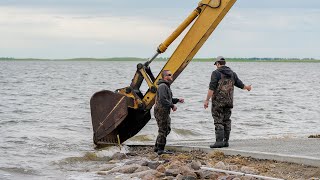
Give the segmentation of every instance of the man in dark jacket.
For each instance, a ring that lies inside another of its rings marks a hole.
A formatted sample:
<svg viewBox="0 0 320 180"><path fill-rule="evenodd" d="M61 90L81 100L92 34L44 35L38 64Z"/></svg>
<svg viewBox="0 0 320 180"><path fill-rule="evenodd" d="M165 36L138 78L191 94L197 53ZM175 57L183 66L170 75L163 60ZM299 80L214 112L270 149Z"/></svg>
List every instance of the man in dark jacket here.
<svg viewBox="0 0 320 180"><path fill-rule="evenodd" d="M230 136L231 126L231 111L233 107L233 96L234 86L249 91L251 90L251 85L244 85L242 81L238 77L236 73L232 71L229 67L225 66L226 62L222 56L218 56L214 64L218 68L212 72L211 79L209 86L209 91L208 89L207 97L204 103L204 109L208 108L210 98L212 98L212 108L211 110L214 121L215 128L216 140L215 144L211 145L210 144L210 148L217 148L228 147L229 145L228 141Z"/></svg>
<svg viewBox="0 0 320 180"><path fill-rule="evenodd" d="M166 138L169 133L170 133L171 129L170 124L171 126L170 110L174 111L178 110L175 104L179 102L182 103L184 102L184 99L182 99L172 98L172 92L170 88L170 85L173 80L172 75L172 73L168 70L164 70L161 75L162 77L163 78L158 81L158 88L155 102L154 113L158 126L158 135L156 141L154 150L158 155L165 154L171 154L173 153L165 150L164 149L164 148L166 144Z"/></svg>

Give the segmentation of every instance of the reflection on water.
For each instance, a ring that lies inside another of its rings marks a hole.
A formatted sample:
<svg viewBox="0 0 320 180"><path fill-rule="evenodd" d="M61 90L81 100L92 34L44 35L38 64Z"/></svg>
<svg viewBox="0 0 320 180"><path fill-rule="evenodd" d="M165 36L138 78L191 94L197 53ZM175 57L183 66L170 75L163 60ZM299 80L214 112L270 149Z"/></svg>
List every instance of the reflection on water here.
<svg viewBox="0 0 320 180"><path fill-rule="evenodd" d="M72 179L97 177L93 174L84 173L85 167L83 159L95 157L90 153L95 152L92 140L92 132L89 101L94 92L104 89L113 90L128 86L134 74L137 62L5 62L1 61L0 67L0 179L26 179L61 178ZM232 116L232 130L231 139L271 138L292 137L306 137L312 134L318 134L320 125L320 112L319 108L320 96L318 92L320 88L320 63L227 63L245 83L253 85L253 91L247 92L239 89L235 90L235 105ZM171 114L172 118L172 131L168 138L168 142L172 143L193 140L214 140L214 127L210 109L203 110L203 101L206 96L211 73L214 68L212 63L191 63L180 75L172 86L174 97L182 97L186 100L184 104L178 104L178 111ZM137 136L131 139L131 142L152 142L156 139L157 126L153 117ZM165 62L154 62L151 67L155 74L159 72ZM147 91L147 84L143 83L142 91ZM68 166L64 166L63 162L67 162ZM108 149L104 152L113 152Z"/></svg>

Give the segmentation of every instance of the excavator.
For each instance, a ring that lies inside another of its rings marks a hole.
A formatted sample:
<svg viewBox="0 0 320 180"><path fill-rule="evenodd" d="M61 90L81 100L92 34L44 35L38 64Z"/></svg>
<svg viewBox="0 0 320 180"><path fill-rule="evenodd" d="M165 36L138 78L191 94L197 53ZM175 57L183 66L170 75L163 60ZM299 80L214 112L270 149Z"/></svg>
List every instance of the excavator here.
<svg viewBox="0 0 320 180"><path fill-rule="evenodd" d="M104 90L94 93L90 100L91 115L93 130L93 140L96 145L104 145L121 144L138 133L148 122L151 118L150 110L154 106L157 89L157 83L161 76L162 70L170 70L174 81L187 66L199 50L234 4L237 0L201 0L198 5L190 14L174 31L166 40L157 47L156 52L152 57L145 62L137 64L137 68L130 85L126 87L112 91L108 90ZM192 25L162 69L159 74L155 77L151 71L150 64L159 54L164 53L171 44L191 23ZM145 81L148 86L147 91L143 94L140 89L141 84Z"/></svg>

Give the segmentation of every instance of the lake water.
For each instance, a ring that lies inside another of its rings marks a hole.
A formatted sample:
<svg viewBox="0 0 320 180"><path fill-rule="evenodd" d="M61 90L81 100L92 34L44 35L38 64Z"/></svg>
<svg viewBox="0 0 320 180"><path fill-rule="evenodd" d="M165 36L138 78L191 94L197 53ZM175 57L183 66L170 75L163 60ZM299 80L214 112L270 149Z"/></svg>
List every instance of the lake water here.
<svg viewBox="0 0 320 180"><path fill-rule="evenodd" d="M128 86L134 74L137 62L80 62L32 61L28 62L10 61L0 61L0 179L98 179L103 177L95 173L104 161L88 161L90 153L95 153L102 159L119 149L114 149L95 151L92 140L92 130L89 101L93 93L104 89L113 90ZM235 90L235 106L233 110L231 140L244 139L277 138L298 138L320 133L320 79L320 63L292 63L243 62L226 64L235 71L245 84L252 84L253 88L251 92L244 91L239 89ZM172 120L172 131L168 138L169 143L185 141L214 141L214 127L210 109L204 110L203 104L207 91L211 73L214 67L212 62L192 62L180 75L171 87L175 97L181 97L185 99L185 104L178 104L178 111L171 114ZM139 134L127 142L134 143L155 142L157 127L153 117ZM165 62L154 62L151 66L154 73L158 73ZM143 84L142 90L146 91L146 84Z"/></svg>

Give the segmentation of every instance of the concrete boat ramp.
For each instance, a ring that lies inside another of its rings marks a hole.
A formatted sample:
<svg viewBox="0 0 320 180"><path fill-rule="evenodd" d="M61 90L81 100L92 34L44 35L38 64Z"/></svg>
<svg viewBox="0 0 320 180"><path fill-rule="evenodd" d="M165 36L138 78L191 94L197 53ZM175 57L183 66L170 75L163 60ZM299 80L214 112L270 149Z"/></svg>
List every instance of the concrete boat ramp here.
<svg viewBox="0 0 320 180"><path fill-rule="evenodd" d="M217 150L222 152L226 155L238 155L260 159L276 160L276 161L296 163L318 167L320 167L320 138L301 138L299 139L290 138L286 139L266 139L244 140L239 140L229 141L230 146L227 148L212 149L208 146L214 142L202 141L194 141L182 142L178 144L176 142L175 144L168 142L166 148L181 151L201 150L208 153ZM154 143L148 143L146 144L140 144L143 145L151 145Z"/></svg>

